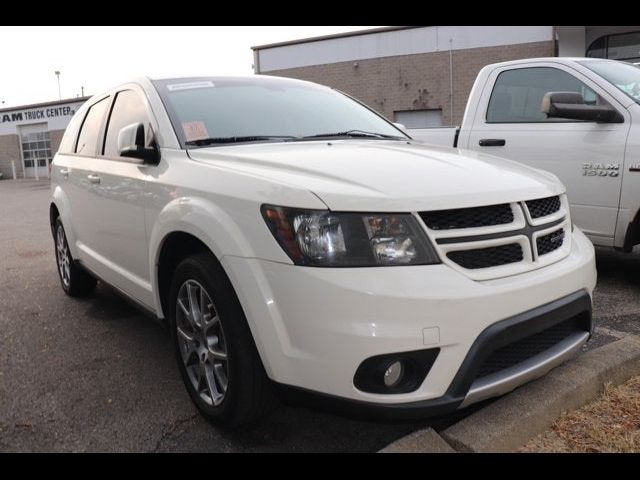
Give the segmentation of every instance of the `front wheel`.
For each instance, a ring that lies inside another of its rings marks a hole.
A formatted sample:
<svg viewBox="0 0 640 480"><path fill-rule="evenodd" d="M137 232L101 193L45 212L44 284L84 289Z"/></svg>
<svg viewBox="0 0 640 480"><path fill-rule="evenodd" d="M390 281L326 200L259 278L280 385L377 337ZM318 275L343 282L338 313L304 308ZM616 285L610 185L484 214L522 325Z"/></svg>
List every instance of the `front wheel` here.
<svg viewBox="0 0 640 480"><path fill-rule="evenodd" d="M60 218L56 218L55 227L54 239L56 255L56 262L61 285L65 293L74 297L81 297L89 295L95 288L97 283L96 279L83 269L76 264L70 252L64 228Z"/></svg>
<svg viewBox="0 0 640 480"><path fill-rule="evenodd" d="M187 258L178 265L172 279L168 314L180 371L190 397L204 417L218 425L232 427L247 423L260 417L275 405L274 397L242 309L234 290L222 269L210 254L197 254Z"/></svg>

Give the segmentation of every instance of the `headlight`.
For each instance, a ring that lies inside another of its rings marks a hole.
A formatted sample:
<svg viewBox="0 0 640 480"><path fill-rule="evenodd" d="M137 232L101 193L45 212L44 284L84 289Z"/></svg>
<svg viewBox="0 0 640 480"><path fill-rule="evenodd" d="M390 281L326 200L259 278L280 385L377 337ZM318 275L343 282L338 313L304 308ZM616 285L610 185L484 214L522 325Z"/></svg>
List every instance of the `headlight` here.
<svg viewBox="0 0 640 480"><path fill-rule="evenodd" d="M325 210L307 210L264 205L262 209L263 216L270 230L280 245L295 264L312 266L333 267L386 266L407 265L422 265L440 263L438 257L424 232L411 214L338 213Z"/></svg>

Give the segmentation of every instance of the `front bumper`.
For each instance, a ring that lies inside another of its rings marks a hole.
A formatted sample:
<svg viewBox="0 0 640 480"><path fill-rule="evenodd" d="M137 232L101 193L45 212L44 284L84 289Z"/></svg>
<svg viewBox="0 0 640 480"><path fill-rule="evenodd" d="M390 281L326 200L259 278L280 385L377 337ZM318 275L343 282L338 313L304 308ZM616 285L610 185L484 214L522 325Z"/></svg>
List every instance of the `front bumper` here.
<svg viewBox="0 0 640 480"><path fill-rule="evenodd" d="M474 344L490 326L526 316L528 326L545 321L536 309L557 310L554 306L573 295L589 301L596 279L593 246L577 228L573 233L571 254L559 262L531 272L491 281L474 281L444 265L400 267L327 269L302 267L254 259L223 257L222 262L236 290L247 317L269 378L298 392L323 392L327 399L350 400L352 404L380 409L413 411L422 416L425 410L436 413L504 392L553 367L558 361L543 362L548 368L529 368L529 375L516 372L511 381L496 388L479 388L475 398L465 399L475 389L467 374L463 383L455 381L467 360ZM353 383L354 374L363 360L372 356L439 347L439 353L425 380L412 392L396 394L369 393L358 390ZM574 352L585 340L586 336L566 351ZM567 352L557 352L556 360L566 360Z"/></svg>
<svg viewBox="0 0 640 480"><path fill-rule="evenodd" d="M494 324L483 331L475 341L445 394L438 398L406 403L387 403L365 402L324 394L288 385L278 385L280 393L288 399L326 410L338 411L354 416L374 416L381 419L416 419L449 413L477 402L509 392L520 385L543 375L575 354L587 341L592 331L591 300L586 291L580 291L556 301ZM484 360L501 347L528 337L572 318L577 319L582 328L547 350L509 369L478 379L476 375Z"/></svg>

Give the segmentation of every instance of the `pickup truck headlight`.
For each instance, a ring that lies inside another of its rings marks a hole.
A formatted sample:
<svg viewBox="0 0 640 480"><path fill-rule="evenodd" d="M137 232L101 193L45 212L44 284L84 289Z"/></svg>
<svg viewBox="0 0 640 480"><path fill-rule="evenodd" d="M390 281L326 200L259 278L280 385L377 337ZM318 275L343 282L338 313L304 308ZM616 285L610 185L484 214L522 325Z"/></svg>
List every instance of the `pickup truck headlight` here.
<svg viewBox="0 0 640 480"><path fill-rule="evenodd" d="M322 267L344 267L422 265L440 263L439 259L427 236L411 214L342 213L325 210L308 210L265 205L261 208L263 216L270 230L280 245L295 264Z"/></svg>

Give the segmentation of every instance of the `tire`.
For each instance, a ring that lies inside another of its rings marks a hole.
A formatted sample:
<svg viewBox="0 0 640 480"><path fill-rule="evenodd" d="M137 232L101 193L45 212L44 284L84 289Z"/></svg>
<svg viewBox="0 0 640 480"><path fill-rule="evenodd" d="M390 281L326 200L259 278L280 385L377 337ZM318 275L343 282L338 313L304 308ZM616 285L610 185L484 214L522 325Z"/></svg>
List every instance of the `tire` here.
<svg viewBox="0 0 640 480"><path fill-rule="evenodd" d="M74 297L84 297L92 293L97 284L97 280L76 263L71 254L62 222L58 216L55 223L55 229L54 238L56 261L58 273L62 288L67 295Z"/></svg>
<svg viewBox="0 0 640 480"><path fill-rule="evenodd" d="M193 402L204 417L215 425L230 428L250 423L266 415L277 403L270 383L258 353L244 313L234 290L222 268L212 254L202 253L187 257L177 267L173 275L170 291L168 315L178 366L186 388Z"/></svg>

